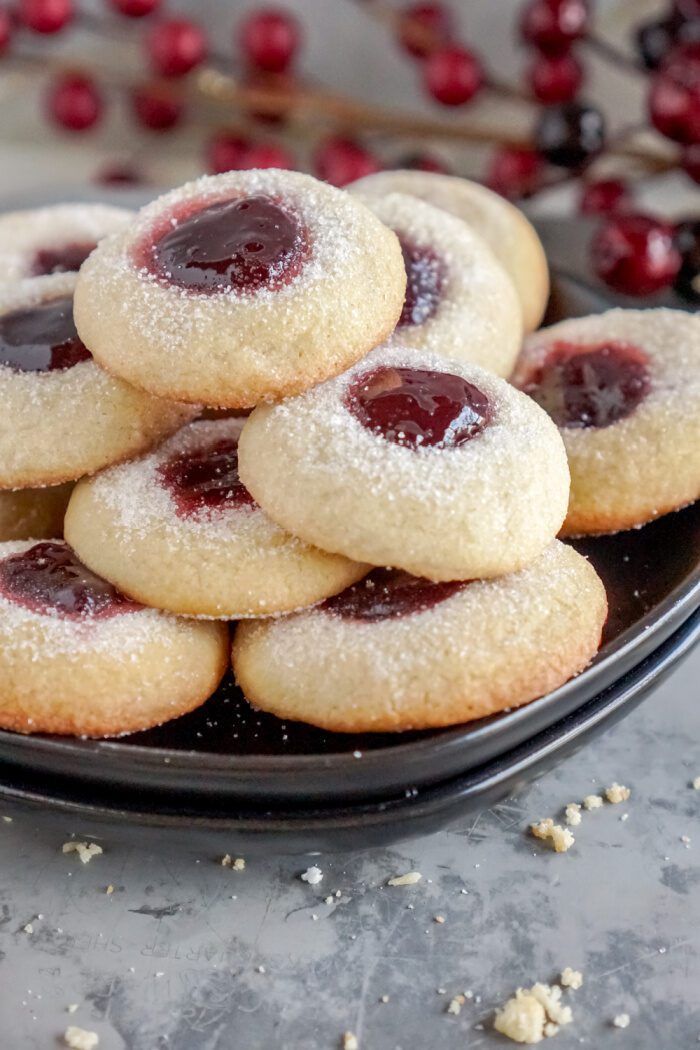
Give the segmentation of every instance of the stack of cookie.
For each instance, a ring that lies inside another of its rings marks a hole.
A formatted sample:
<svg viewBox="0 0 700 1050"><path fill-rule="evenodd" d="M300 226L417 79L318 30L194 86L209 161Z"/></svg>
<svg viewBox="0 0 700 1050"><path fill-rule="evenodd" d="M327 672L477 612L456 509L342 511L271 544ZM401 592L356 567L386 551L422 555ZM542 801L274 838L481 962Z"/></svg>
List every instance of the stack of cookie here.
<svg viewBox="0 0 700 1050"><path fill-rule="evenodd" d="M146 727L194 708L213 692L229 661L228 621L237 621L232 650L235 675L251 703L280 716L342 731L398 730L458 723L529 702L581 671L597 651L607 611L604 587L590 564L556 535L633 526L700 496L700 321L668 311L618 311L537 331L549 295L546 260L533 228L511 204L466 181L408 171L380 174L342 192L297 173L268 170L201 178L127 217L81 261L81 231L61 232L63 245L34 240L5 279L0 308L0 376L11 418L1 434L0 485L14 490L79 480L69 497L63 543L45 531L57 522L16 524L0 546L0 725L18 730L107 735ZM79 274L48 274L26 260L49 248L65 270L73 248ZM659 446L656 465L638 461L654 443ZM0 500L31 500L26 491L0 493Z"/></svg>

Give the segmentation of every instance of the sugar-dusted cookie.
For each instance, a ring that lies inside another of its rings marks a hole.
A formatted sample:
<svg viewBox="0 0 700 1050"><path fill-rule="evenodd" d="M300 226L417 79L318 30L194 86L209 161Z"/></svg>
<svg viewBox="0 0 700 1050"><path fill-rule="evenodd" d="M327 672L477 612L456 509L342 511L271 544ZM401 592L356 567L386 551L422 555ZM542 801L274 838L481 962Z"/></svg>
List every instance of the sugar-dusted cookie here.
<svg viewBox="0 0 700 1050"><path fill-rule="evenodd" d="M171 192L146 207L128 229L101 245L81 270L76 295L76 322L82 339L105 369L154 394L219 407L245 407L300 391L347 368L389 335L401 314L406 280L399 240L356 198L301 173L269 169L204 177Z"/></svg>
<svg viewBox="0 0 700 1050"><path fill-rule="evenodd" d="M339 555L317 550L278 527L260 509L239 480L237 444L244 419L193 422L148 456L109 470L78 485L68 509L65 536L88 566L117 585L123 592L147 604L183 614L233 619L286 612L307 606L340 591L363 576L368 569Z"/></svg>
<svg viewBox="0 0 700 1050"><path fill-rule="evenodd" d="M0 490L0 542L12 540L37 539L48 539L62 536L64 518L73 485L68 484L32 489Z"/></svg>
<svg viewBox="0 0 700 1050"><path fill-rule="evenodd" d="M315 608L285 618L238 624L233 646L233 665L238 683L254 706L283 718L303 721L333 731L364 732L418 729L462 723L526 703L554 689L582 670L596 653L607 612L605 589L592 566L569 546L554 540L539 558L520 572L486 581L432 583L400 572L378 569L345 592Z"/></svg>
<svg viewBox="0 0 700 1050"><path fill-rule="evenodd" d="M10 212L0 215L0 286L27 278L76 271L102 238L123 228L133 217L133 213L125 209L94 203L56 204L41 208Z"/></svg>
<svg viewBox="0 0 700 1050"><path fill-rule="evenodd" d="M239 473L248 490L273 520L310 543L374 565L398 567L435 581L493 576L521 568L538 555L556 535L564 519L568 500L569 478L564 445L551 419L530 399L487 370L415 349L396 346L380 348L345 374L278 405L257 407L244 426L239 445Z"/></svg>
<svg viewBox="0 0 700 1050"><path fill-rule="evenodd" d="M666 309L640 310L615 309L598 315L564 321L535 333L527 341L512 380L543 407L559 427L568 454L571 477L570 504L563 532L567 535L613 532L634 527L700 498L700 318L688 313Z"/></svg>
<svg viewBox="0 0 700 1050"><path fill-rule="evenodd" d="M72 480L145 451L194 416L192 407L179 405L148 395L107 374L98 366L78 336L73 319L73 294L75 275L65 274L26 280L0 291L0 488L42 487Z"/></svg>
<svg viewBox="0 0 700 1050"><path fill-rule="evenodd" d="M67 545L58 541L0 543L0 727L24 733L42 732L94 736L110 736L148 728L195 709L213 693L223 674L228 660L228 630L223 624L185 620L143 607L124 597L110 584L88 571Z"/></svg>
<svg viewBox="0 0 700 1050"><path fill-rule="evenodd" d="M522 212L499 195L481 185L461 178L416 170L396 170L377 173L360 179L349 188L365 197L371 195L381 197L394 191L417 197L464 220L484 239L510 276L521 300L525 331L533 331L542 320L549 295L549 277L546 257L537 233Z"/></svg>
<svg viewBox="0 0 700 1050"><path fill-rule="evenodd" d="M369 193L366 203L384 223L396 233L401 244L407 276L406 298L395 336L402 345L435 351L447 357L478 364L502 376L509 376L522 342L522 313L519 299L509 277L488 246L466 223L442 210L405 194L393 193L381 198Z"/></svg>

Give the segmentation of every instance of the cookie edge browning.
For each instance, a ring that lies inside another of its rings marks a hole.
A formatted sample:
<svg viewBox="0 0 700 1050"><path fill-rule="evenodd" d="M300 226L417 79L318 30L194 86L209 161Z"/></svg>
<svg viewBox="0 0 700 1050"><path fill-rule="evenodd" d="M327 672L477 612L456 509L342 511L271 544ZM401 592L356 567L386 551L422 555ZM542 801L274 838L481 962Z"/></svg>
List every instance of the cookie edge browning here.
<svg viewBox="0 0 700 1050"><path fill-rule="evenodd" d="M285 720L303 721L331 732L393 732L446 727L473 721L527 704L551 692L585 669L598 651L608 609L605 587L592 565L568 545L555 540L540 559L541 563L554 552L555 560L569 561L575 576L564 608L578 618L578 630L574 633L569 622L559 630L560 647L555 655L550 651L554 635L549 621L557 612L562 598L552 591L550 611L538 627L540 636L522 649L513 677L505 679L493 673L507 648L497 646L479 681L473 682L469 697L460 692L459 662L453 671L452 682L455 692L445 705L445 693L450 683L432 667L408 668L405 673L411 689L418 692L408 700L394 695L380 673L373 678L366 662L357 668L357 696L344 696L340 711L324 711L328 689L332 690L337 669L331 662L333 656L314 645L313 623L308 624L307 650L312 660L320 658L321 664L299 681L296 704L284 703L290 692L290 667L278 665L279 674L272 686L260 685L259 672L264 667L268 674L276 672L274 635L290 626L284 621L244 621L237 626L232 643L232 663L237 683L253 706ZM478 601L472 602L474 616L484 617L484 588L503 586L511 576L489 581L475 581L482 589ZM403 618L404 623L412 622L414 643L410 651L419 653L420 619L439 614L439 608ZM324 614L313 610L285 619L292 622ZM522 624L513 624L512 634L522 646ZM465 594L461 592L442 603L455 606ZM535 563L513 577L537 570ZM339 667L348 667L347 652ZM470 629L465 615L465 635ZM338 640L341 645L342 630L338 630ZM565 657L561 647L568 644ZM445 708L438 716L437 706ZM265 637L273 639L267 647Z"/></svg>

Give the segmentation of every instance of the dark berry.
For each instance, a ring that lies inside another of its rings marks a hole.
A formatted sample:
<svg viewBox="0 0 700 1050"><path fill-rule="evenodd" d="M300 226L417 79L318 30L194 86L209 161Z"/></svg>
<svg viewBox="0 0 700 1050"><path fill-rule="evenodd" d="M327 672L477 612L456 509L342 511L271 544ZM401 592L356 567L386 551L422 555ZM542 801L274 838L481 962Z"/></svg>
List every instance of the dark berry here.
<svg viewBox="0 0 700 1050"><path fill-rule="evenodd" d="M677 45L662 63L652 82L649 100L650 115L653 124L661 134L684 145L700 144L700 41Z"/></svg>
<svg viewBox="0 0 700 1050"><path fill-rule="evenodd" d="M685 171L694 182L700 184L700 143L688 146L682 150L681 161L682 166Z"/></svg>
<svg viewBox="0 0 700 1050"><path fill-rule="evenodd" d="M538 100L545 104L565 103L574 99L581 87L584 77L584 69L580 62L570 53L552 56L543 54L536 57L528 72L528 79L533 93Z"/></svg>
<svg viewBox="0 0 700 1050"><path fill-rule="evenodd" d="M567 51L575 41L585 35L587 29L588 11L585 0L532 0L525 7L521 23L521 34L525 40L546 54L561 54Z"/></svg>
<svg viewBox="0 0 700 1050"><path fill-rule="evenodd" d="M354 140L339 136L326 139L315 153L315 170L320 178L336 186L344 186L365 176L379 171L381 166L377 158Z"/></svg>
<svg viewBox="0 0 700 1050"><path fill-rule="evenodd" d="M700 304L700 220L696 218L680 221L676 226L675 234L676 244L681 256L681 266L674 284L676 291L686 300L695 304Z"/></svg>
<svg viewBox="0 0 700 1050"><path fill-rule="evenodd" d="M186 19L173 18L159 23L153 27L146 37L146 48L153 70L159 75L166 77L183 76L202 63L207 54L207 42L203 30L195 23Z"/></svg>
<svg viewBox="0 0 700 1050"><path fill-rule="evenodd" d="M63 29L74 17L74 11L73 0L20 0L18 9L20 21L29 28L36 32L44 34L51 34L56 33Z"/></svg>
<svg viewBox="0 0 700 1050"><path fill-rule="evenodd" d="M437 101L446 106L457 106L469 102L479 91L483 83L483 71L479 59L469 50L461 46L454 45L440 48L432 52L426 59L424 70L424 84L427 91Z"/></svg>
<svg viewBox="0 0 700 1050"><path fill-rule="evenodd" d="M71 131L85 131L94 126L102 116L103 106L102 96L94 80L86 75L69 73L61 76L49 85L46 103L48 114L55 123Z"/></svg>
<svg viewBox="0 0 700 1050"><path fill-rule="evenodd" d="M286 11L272 9L267 9L252 14L243 21L239 28L238 34L240 45L246 58L252 66L270 72L283 72L290 66L298 51L302 39L298 21Z"/></svg>
<svg viewBox="0 0 700 1050"><path fill-rule="evenodd" d="M601 151L605 142L605 123L602 111L592 106L577 101L544 108L535 130L535 144L540 153L552 164L569 169L578 169Z"/></svg>
<svg viewBox="0 0 700 1050"><path fill-rule="evenodd" d="M161 4L161 0L109 0L110 4L116 11L125 16L133 18L140 18L150 14L159 8Z"/></svg>
<svg viewBox="0 0 700 1050"><path fill-rule="evenodd" d="M541 178L543 165L541 156L535 150L504 147L495 151L492 156L485 182L487 186L507 199L517 199L528 196L537 189Z"/></svg>
<svg viewBox="0 0 700 1050"><path fill-rule="evenodd" d="M184 109L183 104L178 95L166 85L154 84L136 88L133 92L131 98L134 116L140 125L150 130L157 131L166 131L171 129L180 122Z"/></svg>
<svg viewBox="0 0 700 1050"><path fill-rule="evenodd" d="M206 154L207 170L212 174L219 174L229 171L241 169L244 155L248 145L247 140L237 133L224 130L214 134L209 141L206 148Z"/></svg>
<svg viewBox="0 0 700 1050"><path fill-rule="evenodd" d="M398 25L399 40L403 48L414 57L423 58L438 47L447 42L452 32L452 16L448 9L440 2L410 4L400 15Z"/></svg>
<svg viewBox="0 0 700 1050"><path fill-rule="evenodd" d="M674 239L674 228L669 224L646 215L632 214L612 217L603 224L594 237L591 246L592 261L595 272L608 286L621 293L633 296L648 296L669 287L677 276L681 263L681 256Z"/></svg>
<svg viewBox="0 0 700 1050"><path fill-rule="evenodd" d="M604 179L584 184L579 204L579 210L582 214L589 215L606 214L612 212L618 212L628 207L630 203L629 187L627 183L619 179Z"/></svg>

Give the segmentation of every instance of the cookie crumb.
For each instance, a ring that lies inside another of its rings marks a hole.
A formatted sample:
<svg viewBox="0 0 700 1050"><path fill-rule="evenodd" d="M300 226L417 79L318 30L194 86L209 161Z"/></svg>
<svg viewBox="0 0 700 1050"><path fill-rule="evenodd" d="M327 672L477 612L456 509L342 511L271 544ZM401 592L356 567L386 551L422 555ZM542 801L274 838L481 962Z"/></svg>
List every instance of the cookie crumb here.
<svg viewBox="0 0 700 1050"><path fill-rule="evenodd" d="M572 1015L570 1007L561 1005L561 987L537 983L528 989L518 988L514 997L508 1000L496 1013L494 1024L495 1029L515 1042L530 1044L539 1043L543 1038L555 1035L561 1026L571 1023Z"/></svg>
<svg viewBox="0 0 700 1050"><path fill-rule="evenodd" d="M70 840L62 844L62 853L67 854L73 852L77 852L80 859L83 864L89 863L93 857L103 853L103 848L95 843L89 843L86 841Z"/></svg>
<svg viewBox="0 0 700 1050"><path fill-rule="evenodd" d="M106 888L105 890L105 894L108 895L112 895L114 892L114 888L113 884L109 884Z"/></svg>
<svg viewBox="0 0 700 1050"><path fill-rule="evenodd" d="M405 874L389 878L387 885L392 887L414 885L418 883L422 878L422 874L417 871L410 871Z"/></svg>
<svg viewBox="0 0 700 1050"><path fill-rule="evenodd" d="M389 995L385 994L380 997L380 1002L385 1004L389 1002L391 1000L390 999Z"/></svg>
<svg viewBox="0 0 700 1050"><path fill-rule="evenodd" d="M9 824L13 822L13 818L11 816L3 815L2 817L2 821ZM700 788L700 778L698 778L698 785Z"/></svg>
<svg viewBox="0 0 700 1050"><path fill-rule="evenodd" d="M612 1023L614 1027L621 1029L627 1028L630 1023L630 1016L626 1013L622 1013L615 1016Z"/></svg>
<svg viewBox="0 0 700 1050"><path fill-rule="evenodd" d="M547 1022L544 1027L543 1032L546 1037L551 1037L555 1035L559 1032L559 1025L552 1022Z"/></svg>
<svg viewBox="0 0 700 1050"><path fill-rule="evenodd" d="M591 811L603 807L603 799L600 795L590 794L583 799L583 806L587 811Z"/></svg>
<svg viewBox="0 0 700 1050"><path fill-rule="evenodd" d="M631 795L631 789L614 781L609 787L605 789L605 796L608 801L613 804L618 804L628 800Z"/></svg>
<svg viewBox="0 0 700 1050"><path fill-rule="evenodd" d="M567 966L561 973L560 978L560 982L562 986L569 988L573 990L577 990L583 985L583 977L582 973Z"/></svg>
<svg viewBox="0 0 700 1050"><path fill-rule="evenodd" d="M581 824L582 817L581 814L581 805L577 803L569 803L565 808L565 820L567 825L572 826L577 826Z"/></svg>
<svg viewBox="0 0 700 1050"><path fill-rule="evenodd" d="M266 970L264 965L261 965L257 966L256 971L260 974L265 974Z"/></svg>
<svg viewBox="0 0 700 1050"><path fill-rule="evenodd" d="M233 859L230 854L225 854L221 861L221 865L236 871L241 871L245 869L246 865L245 859L241 857Z"/></svg>
<svg viewBox="0 0 700 1050"><path fill-rule="evenodd" d="M346 1031L343 1036L342 1046L342 1050L359 1050L359 1045L357 1037L352 1031Z"/></svg>
<svg viewBox="0 0 700 1050"><path fill-rule="evenodd" d="M64 1043L73 1050L93 1050L99 1045L99 1038L96 1032L90 1031L74 1026L69 1026L64 1033Z"/></svg>
<svg viewBox="0 0 700 1050"><path fill-rule="evenodd" d="M316 885L322 881L323 875L321 869L316 866L312 866L300 875L301 880L306 882L310 885Z"/></svg>
<svg viewBox="0 0 700 1050"><path fill-rule="evenodd" d="M696 790L700 790L700 776L696 776L692 782L692 787ZM11 821L12 818L3 817L4 821Z"/></svg>
<svg viewBox="0 0 700 1050"><path fill-rule="evenodd" d="M437 924L444 924L446 921L445 916L439 914L434 916L434 922Z"/></svg>
<svg viewBox="0 0 700 1050"><path fill-rule="evenodd" d="M23 932L24 932L30 935L33 934L34 930L33 923L29 922L23 926Z"/></svg>
<svg viewBox="0 0 700 1050"><path fill-rule="evenodd" d="M79 1004L75 1003L67 1005L67 1012L70 1014L76 1013L79 1007Z"/></svg>
<svg viewBox="0 0 700 1050"><path fill-rule="evenodd" d="M691 840L689 836L684 834L680 838L680 840L684 845L689 846L691 842Z"/></svg>
<svg viewBox="0 0 700 1050"><path fill-rule="evenodd" d="M446 1013L453 1015L459 1015L466 1000L464 995L458 994L452 998L446 1009Z"/></svg>
<svg viewBox="0 0 700 1050"><path fill-rule="evenodd" d="M551 818L547 818L531 825L531 831L534 836L543 840L551 840L554 849L557 853L562 852L566 852L575 843L575 839L572 833L566 828L559 825L555 825Z"/></svg>

